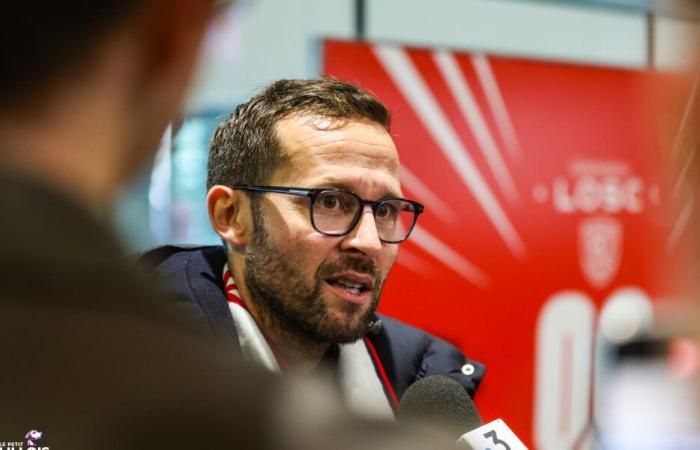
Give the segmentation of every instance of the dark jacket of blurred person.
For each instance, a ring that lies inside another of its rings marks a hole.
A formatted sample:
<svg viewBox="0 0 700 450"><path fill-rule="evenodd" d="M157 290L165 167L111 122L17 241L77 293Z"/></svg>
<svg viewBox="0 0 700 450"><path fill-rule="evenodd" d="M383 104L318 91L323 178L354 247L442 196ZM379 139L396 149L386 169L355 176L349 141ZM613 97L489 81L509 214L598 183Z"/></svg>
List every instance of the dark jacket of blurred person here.
<svg viewBox="0 0 700 450"><path fill-rule="evenodd" d="M171 311L160 295L132 273L119 245L103 221L113 197L125 181L150 159L162 132L180 106L191 77L207 24L215 9L215 0L67 0L63 1L4 2L0 16L0 304L0 443L18 448L31 436L42 436L36 444L50 449L227 448L316 448L322 433L307 439L292 428L287 417L305 418L295 402L284 404L289 392L269 375L240 364L234 353L199 335L195 328ZM356 448L348 437L354 433L342 412L331 404L339 419L334 424L347 432L335 448ZM381 436L404 448L401 438L384 426L364 437Z"/></svg>
<svg viewBox="0 0 700 450"><path fill-rule="evenodd" d="M234 354L218 350L214 344L199 337L160 301L160 295L134 276L117 243L102 225L82 208L51 189L5 173L0 178L0 207L5 214L1 222L0 279L0 356L4 364L0 374L0 442L20 442L30 429L43 432L42 445L53 449L120 448L145 448L171 442L174 448L201 448L200 444L238 442L245 448L269 448L266 418L278 385L274 379L265 380L269 384L263 392L258 384L265 376L237 363ZM231 412L231 405L235 405L247 414Z"/></svg>

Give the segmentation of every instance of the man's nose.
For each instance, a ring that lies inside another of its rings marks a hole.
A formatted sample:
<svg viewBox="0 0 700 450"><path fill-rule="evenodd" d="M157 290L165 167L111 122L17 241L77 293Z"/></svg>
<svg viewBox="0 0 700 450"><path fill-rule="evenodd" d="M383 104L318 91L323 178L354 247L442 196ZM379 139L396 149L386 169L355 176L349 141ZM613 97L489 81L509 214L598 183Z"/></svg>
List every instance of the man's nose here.
<svg viewBox="0 0 700 450"><path fill-rule="evenodd" d="M368 205L365 205L357 224L351 232L346 236L342 243L342 247L347 249L354 248L366 254L373 254L382 250L382 243L379 236L372 208Z"/></svg>

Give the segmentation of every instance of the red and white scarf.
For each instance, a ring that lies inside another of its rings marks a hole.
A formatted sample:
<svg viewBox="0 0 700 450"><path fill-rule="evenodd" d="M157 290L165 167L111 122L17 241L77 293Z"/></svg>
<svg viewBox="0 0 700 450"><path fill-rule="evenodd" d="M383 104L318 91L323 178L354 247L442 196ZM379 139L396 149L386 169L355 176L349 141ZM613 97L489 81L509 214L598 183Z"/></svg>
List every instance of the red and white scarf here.
<svg viewBox="0 0 700 450"><path fill-rule="evenodd" d="M390 400L396 408L398 402L371 343L366 337L352 343L339 345L338 371L341 390L348 405L355 413L374 418L395 419ZM272 372L282 374L286 366L286 361L281 353L260 329L242 300L227 263L223 271L225 291L236 328L243 355L246 360L255 362ZM390 399L385 395L385 386Z"/></svg>

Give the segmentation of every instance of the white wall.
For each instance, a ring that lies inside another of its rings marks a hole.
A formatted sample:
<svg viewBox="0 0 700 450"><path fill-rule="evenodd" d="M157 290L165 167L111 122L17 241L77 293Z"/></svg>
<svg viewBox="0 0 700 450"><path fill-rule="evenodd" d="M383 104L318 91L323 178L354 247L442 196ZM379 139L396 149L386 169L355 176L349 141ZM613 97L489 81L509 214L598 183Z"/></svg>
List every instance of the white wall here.
<svg viewBox="0 0 700 450"><path fill-rule="evenodd" d="M372 0L370 4L369 38L383 41L409 43L415 45L442 46L468 50L477 49L492 53L532 57L552 60L569 61L630 67L643 67L646 63L646 23L644 14L609 9L564 5L553 3L513 0L438 0L411 2L403 0Z"/></svg>
<svg viewBox="0 0 700 450"><path fill-rule="evenodd" d="M468 51L477 50L498 54L619 67L642 68L648 65L647 19L643 12L598 6L571 5L533 0L367 0L367 39L421 46L446 47ZM222 39L224 46L210 50L204 60L189 106L190 111L230 109L237 103L250 97L254 90L272 80L287 77L312 77L319 73L320 41L325 37L353 39L355 23L354 0L239 0L239 13L228 18L234 30ZM654 19L656 65L661 68L678 68L688 59L682 43L696 26L681 20L662 17Z"/></svg>
<svg viewBox="0 0 700 450"><path fill-rule="evenodd" d="M239 30L228 38L238 42L229 42L228 49L220 52L207 52L190 103L190 110L230 109L238 103L249 98L257 88L275 79L313 77L319 73L319 46L321 37L353 38L354 30L354 0L254 0L243 2L238 14L230 17L232 26Z"/></svg>

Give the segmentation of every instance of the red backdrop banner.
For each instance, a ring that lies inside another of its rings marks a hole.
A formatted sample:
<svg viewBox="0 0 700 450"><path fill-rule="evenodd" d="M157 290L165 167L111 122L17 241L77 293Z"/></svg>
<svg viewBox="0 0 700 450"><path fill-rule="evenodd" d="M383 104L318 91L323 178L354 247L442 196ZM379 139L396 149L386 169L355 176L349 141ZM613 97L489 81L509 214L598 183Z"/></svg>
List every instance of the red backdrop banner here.
<svg viewBox="0 0 700 450"><path fill-rule="evenodd" d="M328 40L323 47L323 73L361 85L376 94L393 112L392 133L400 153L404 194L425 204L427 212L421 217L412 237L401 248L399 258L385 289L380 310L436 334L458 345L467 355L487 364L487 374L475 401L485 421L502 417L527 445L538 448L579 448L590 438L589 422L595 404L594 374L601 315L630 311L636 315L652 314L656 300L679 294L670 275L678 269L677 249L685 223L666 205L669 189L662 163L660 128L657 118L660 96L654 94L657 75L636 71L517 59L476 54Z"/></svg>

